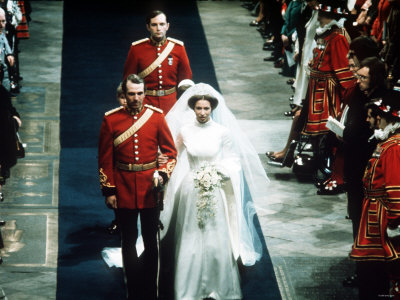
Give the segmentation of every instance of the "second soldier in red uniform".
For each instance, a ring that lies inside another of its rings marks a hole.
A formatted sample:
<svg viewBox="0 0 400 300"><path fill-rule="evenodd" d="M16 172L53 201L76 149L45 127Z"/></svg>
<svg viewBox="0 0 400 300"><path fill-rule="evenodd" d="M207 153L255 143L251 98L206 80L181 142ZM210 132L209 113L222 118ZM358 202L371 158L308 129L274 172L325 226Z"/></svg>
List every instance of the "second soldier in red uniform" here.
<svg viewBox="0 0 400 300"><path fill-rule="evenodd" d="M166 15L161 11L156 10L150 13L146 19L146 25L147 29L150 33L150 38L146 38L132 43L131 47L126 60L123 75L124 79L130 74L137 74L145 80L147 88L146 95L145 104L149 104L162 109L166 115L177 100L176 95L176 89L178 84L183 80L192 78L192 74L189 62L183 42L172 38L167 38L166 35L169 25Z"/></svg>

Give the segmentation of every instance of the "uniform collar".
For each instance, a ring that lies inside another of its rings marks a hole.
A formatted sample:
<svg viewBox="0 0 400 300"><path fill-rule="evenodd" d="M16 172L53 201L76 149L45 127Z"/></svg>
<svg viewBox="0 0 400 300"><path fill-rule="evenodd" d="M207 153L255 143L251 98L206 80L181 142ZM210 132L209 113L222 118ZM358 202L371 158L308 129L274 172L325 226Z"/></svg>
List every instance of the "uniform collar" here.
<svg viewBox="0 0 400 300"><path fill-rule="evenodd" d="M126 110L131 116L137 116L141 114L144 110L144 106L142 105L141 109L137 111L130 111L128 107Z"/></svg>
<svg viewBox="0 0 400 300"><path fill-rule="evenodd" d="M166 43L167 39L166 37L163 41L159 42L153 40L151 36L150 39L150 43L155 46L160 47L162 46Z"/></svg>

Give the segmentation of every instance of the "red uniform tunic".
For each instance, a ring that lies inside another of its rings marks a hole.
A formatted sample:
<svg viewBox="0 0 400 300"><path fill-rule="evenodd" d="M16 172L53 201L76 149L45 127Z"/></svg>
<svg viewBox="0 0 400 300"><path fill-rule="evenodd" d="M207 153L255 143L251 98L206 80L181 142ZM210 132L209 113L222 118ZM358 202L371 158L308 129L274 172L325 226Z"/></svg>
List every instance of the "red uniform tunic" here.
<svg viewBox="0 0 400 300"><path fill-rule="evenodd" d="M165 179L169 177L175 166L177 152L174 144L173 139L163 114L156 109L145 124L133 135L122 143L115 147L113 141L141 118L146 110L151 109L146 107L138 114L133 116L123 108L105 115L101 126L99 142L99 155L98 159L101 188L104 196L117 195L118 208L139 209L156 207L156 203L152 191L152 180L155 167L151 169L143 171L130 171L122 170L116 167L116 162L127 164L145 164L153 162L157 159L158 148L160 148L161 152L169 157L167 164L163 165L158 168L159 172L166 174Z"/></svg>
<svg viewBox="0 0 400 300"><path fill-rule="evenodd" d="M378 14L372 26L371 32L371 36L375 37L378 43L382 43L382 38L384 25L389 15L391 10L391 6L389 1L387 0L383 0L379 2L378 7Z"/></svg>
<svg viewBox="0 0 400 300"><path fill-rule="evenodd" d="M359 232L352 249L350 257L356 260L369 260L388 261L398 259L400 254L399 245L394 243L387 235L386 230L390 223L399 221L400 215L400 134L396 134L380 144L379 144L368 164L363 179L364 183L365 195Z"/></svg>
<svg viewBox="0 0 400 300"><path fill-rule="evenodd" d="M325 134L330 130L325 126L329 116L336 118L340 110L341 100L343 96L345 89L354 85L356 80L348 67L347 54L349 50L348 42L341 29L333 29L317 40L317 46L313 51L313 58L310 63L310 77L308 89L308 98L309 104L307 121L303 130L304 134L312 135Z"/></svg>
<svg viewBox="0 0 400 300"><path fill-rule="evenodd" d="M166 90L177 87L178 83L184 79L192 79L192 74L189 62L183 42L173 39L168 38L163 44L156 44L148 38L133 43L128 54L125 64L123 76L124 80L129 74L138 74L144 70L153 63L169 43L175 43L174 47L167 57L157 68L144 78L148 90ZM144 101L145 104L149 104L161 108L166 115L176 101L176 91L168 95L162 96L151 96L147 95Z"/></svg>
<svg viewBox="0 0 400 300"><path fill-rule="evenodd" d="M16 29L17 31L17 38L20 39L29 39L29 35L28 24L26 18L24 1L22 0L20 0L17 2L20 9L21 10L22 18L21 22L18 25Z"/></svg>

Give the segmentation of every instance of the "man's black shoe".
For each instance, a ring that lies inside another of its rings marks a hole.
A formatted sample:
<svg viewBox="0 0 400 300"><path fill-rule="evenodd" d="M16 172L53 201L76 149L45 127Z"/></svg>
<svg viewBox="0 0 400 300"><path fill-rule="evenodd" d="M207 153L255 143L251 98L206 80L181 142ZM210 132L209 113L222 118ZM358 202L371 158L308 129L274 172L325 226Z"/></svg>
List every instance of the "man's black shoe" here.
<svg viewBox="0 0 400 300"><path fill-rule="evenodd" d="M10 81L10 92L13 94L18 94L20 92L20 88L18 84L12 81L11 83Z"/></svg>
<svg viewBox="0 0 400 300"><path fill-rule="evenodd" d="M268 51L273 51L274 49L274 45L264 45L263 48L263 50Z"/></svg>
<svg viewBox="0 0 400 300"><path fill-rule="evenodd" d="M267 61L276 61L276 58L273 56L269 56L271 57L266 57L262 60Z"/></svg>
<svg viewBox="0 0 400 300"><path fill-rule="evenodd" d="M107 232L108 230L109 234L116 234L119 230L116 220L113 220L109 226L107 228Z"/></svg>
<svg viewBox="0 0 400 300"><path fill-rule="evenodd" d="M6 223L6 221L2 220L0 220L0 226L4 226Z"/></svg>

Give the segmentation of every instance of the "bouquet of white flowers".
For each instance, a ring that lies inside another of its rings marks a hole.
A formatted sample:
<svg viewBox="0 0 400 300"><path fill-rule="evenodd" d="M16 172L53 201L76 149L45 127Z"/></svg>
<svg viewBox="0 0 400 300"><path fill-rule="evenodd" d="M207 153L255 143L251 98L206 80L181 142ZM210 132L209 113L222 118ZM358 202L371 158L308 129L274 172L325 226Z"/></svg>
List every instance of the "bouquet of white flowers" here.
<svg viewBox="0 0 400 300"><path fill-rule="evenodd" d="M215 189L222 187L222 182L224 178L217 170L215 165L206 161L201 163L198 169L194 171L194 182L195 186L198 190L199 197L196 203L197 211L197 219L199 228L204 228L207 220L211 217L215 216L216 205L215 196Z"/></svg>

